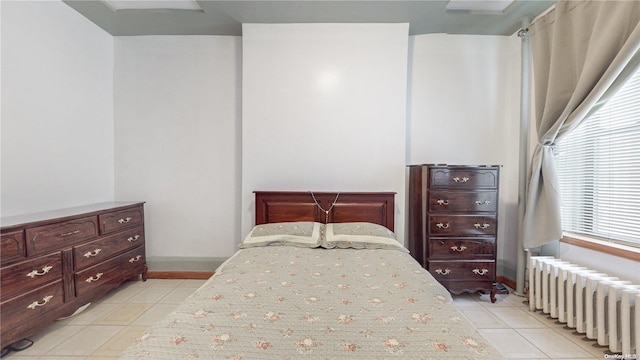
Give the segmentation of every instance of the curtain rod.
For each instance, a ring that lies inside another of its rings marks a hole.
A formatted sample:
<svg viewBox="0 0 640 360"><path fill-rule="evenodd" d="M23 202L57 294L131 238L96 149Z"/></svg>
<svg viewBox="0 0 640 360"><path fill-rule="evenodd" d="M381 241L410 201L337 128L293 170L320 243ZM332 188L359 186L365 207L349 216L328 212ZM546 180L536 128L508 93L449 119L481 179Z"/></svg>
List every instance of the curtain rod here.
<svg viewBox="0 0 640 360"><path fill-rule="evenodd" d="M529 24L529 29L531 26L531 25L535 24L538 20L547 15L551 12L555 10L556 6L556 4L554 4L551 6L546 10L540 14L532 20L531 20Z"/></svg>

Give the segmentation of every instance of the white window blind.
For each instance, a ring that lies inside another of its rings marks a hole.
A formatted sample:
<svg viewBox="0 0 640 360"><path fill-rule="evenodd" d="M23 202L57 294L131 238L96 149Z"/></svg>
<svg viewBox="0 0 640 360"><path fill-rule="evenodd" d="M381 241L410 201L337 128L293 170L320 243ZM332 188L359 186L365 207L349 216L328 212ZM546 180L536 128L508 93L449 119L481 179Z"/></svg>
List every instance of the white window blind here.
<svg viewBox="0 0 640 360"><path fill-rule="evenodd" d="M619 242L640 246L640 70L599 111L587 119L557 144L557 163L562 205L562 230L610 241Z"/></svg>

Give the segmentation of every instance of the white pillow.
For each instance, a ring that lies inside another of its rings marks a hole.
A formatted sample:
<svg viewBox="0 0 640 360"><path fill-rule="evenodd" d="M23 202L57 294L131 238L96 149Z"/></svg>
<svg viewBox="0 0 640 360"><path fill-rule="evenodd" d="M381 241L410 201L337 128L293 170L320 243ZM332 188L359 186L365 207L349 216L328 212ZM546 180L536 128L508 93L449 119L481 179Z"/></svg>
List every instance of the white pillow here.
<svg viewBox="0 0 640 360"><path fill-rule="evenodd" d="M326 225L326 234L321 246L325 248L342 248L365 249L394 249L408 252L408 250L396 240L395 234L384 226L372 223L364 222L351 222L347 223L331 223Z"/></svg>
<svg viewBox="0 0 640 360"><path fill-rule="evenodd" d="M321 230L323 224L315 222L281 222L279 223L273 223L256 225L240 244L240 248L267 246L280 246L284 245L313 248L321 246Z"/></svg>

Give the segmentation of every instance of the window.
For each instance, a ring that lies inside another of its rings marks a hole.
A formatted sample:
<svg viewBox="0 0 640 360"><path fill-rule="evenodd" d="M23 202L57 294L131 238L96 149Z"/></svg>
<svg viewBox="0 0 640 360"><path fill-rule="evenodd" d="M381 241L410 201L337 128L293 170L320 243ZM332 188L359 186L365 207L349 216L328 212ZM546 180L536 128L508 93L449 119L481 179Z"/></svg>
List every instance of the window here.
<svg viewBox="0 0 640 360"><path fill-rule="evenodd" d="M557 163L562 205L562 225L564 231L601 239L640 247L640 70L599 110L581 124L557 144Z"/></svg>

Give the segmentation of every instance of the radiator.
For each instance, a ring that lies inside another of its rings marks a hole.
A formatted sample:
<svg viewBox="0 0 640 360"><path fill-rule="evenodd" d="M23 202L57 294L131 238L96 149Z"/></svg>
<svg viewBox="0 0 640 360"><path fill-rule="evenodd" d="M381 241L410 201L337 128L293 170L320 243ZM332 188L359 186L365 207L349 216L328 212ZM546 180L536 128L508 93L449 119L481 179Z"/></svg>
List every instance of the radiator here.
<svg viewBox="0 0 640 360"><path fill-rule="evenodd" d="M566 323L568 328L575 328L577 332L585 334L587 338L595 340L599 345L608 347L610 351L621 354L626 357L640 359L640 285L635 285L630 282L556 258L547 256L531 256L529 266L529 305L531 311L541 311L562 323Z"/></svg>

